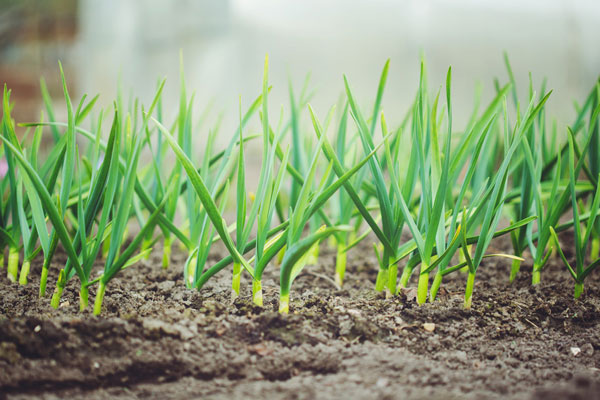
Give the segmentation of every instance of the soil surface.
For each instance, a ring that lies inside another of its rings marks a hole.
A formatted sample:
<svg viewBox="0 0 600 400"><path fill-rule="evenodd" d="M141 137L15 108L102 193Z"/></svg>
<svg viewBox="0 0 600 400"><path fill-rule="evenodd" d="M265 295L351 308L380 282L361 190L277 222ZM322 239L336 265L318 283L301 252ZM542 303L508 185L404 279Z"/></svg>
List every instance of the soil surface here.
<svg viewBox="0 0 600 400"><path fill-rule="evenodd" d="M249 279L244 279L242 296L231 302L230 270L218 274L201 292L186 290L181 277L185 254L174 252L170 269L160 268L161 250L157 249L151 258L125 270L108 285L102 317L94 317L89 310L80 314L75 280L67 286L59 310L50 308L49 297L38 299L39 264L33 265L29 284L25 288L9 282L2 271L0 311L0 399L101 399L255 398L274 399L352 399L357 398L460 399L469 398L600 399L600 272L589 276L582 299L573 300L573 282L558 258L552 260L537 288L530 285L531 261L525 262L515 283L508 285L509 261L487 259L478 270L471 311L462 308L466 276L458 272L447 277L437 302L420 306L415 303L416 283L391 300L373 290L377 264L369 243L350 252L345 287L339 291L332 281L335 254L323 244L319 266L307 267L294 283L289 316L277 313L278 273L276 268L267 269L264 281L265 308L252 306ZM60 264L66 257L58 255L48 285L50 293ZM491 252L507 248L508 240L493 241ZM210 262L214 262L222 250L216 249ZM560 238L567 243L573 234L567 233Z"/></svg>

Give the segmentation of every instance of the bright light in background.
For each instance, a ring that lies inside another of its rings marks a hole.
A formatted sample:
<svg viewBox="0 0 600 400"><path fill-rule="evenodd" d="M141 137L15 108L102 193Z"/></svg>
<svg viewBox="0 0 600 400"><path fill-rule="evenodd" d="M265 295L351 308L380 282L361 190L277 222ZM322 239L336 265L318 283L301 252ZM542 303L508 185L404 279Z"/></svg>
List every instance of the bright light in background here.
<svg viewBox="0 0 600 400"><path fill-rule="evenodd" d="M323 115L342 93L342 74L346 73L364 106L369 105L375 93L378 76L386 59L391 58L390 79L383 103L390 123L399 122L410 105L417 85L420 55L425 54L432 88L441 85L449 65L453 66L453 92L457 126L465 122L471 110L476 81L483 83L483 100L493 96L493 79L507 80L502 58L503 49L509 54L521 93L528 87L528 73L532 71L535 87L539 88L543 78L548 77L548 87L555 90L548 108L564 126L573 115L572 100L582 100L600 73L600 53L595 50L600 33L600 7L597 1L509 1L442 0L420 1L363 0L293 1L259 0L149 2L144 8L133 0L113 0L102 2L83 0L81 4L81 31L79 45L79 89L88 93L102 92L105 103L111 101L119 74L124 86L148 101L153 92L157 78L167 76L166 103L177 98L179 49L183 49L188 85L197 91L199 108L214 99L215 110L225 110L224 129L232 129L236 119L226 117L235 114L239 93L248 105L260 91L263 57L269 52L273 88L270 105L276 110L282 105L287 108L287 81L290 76L296 86L300 86L306 73L311 72L313 85L319 90L311 103Z"/></svg>

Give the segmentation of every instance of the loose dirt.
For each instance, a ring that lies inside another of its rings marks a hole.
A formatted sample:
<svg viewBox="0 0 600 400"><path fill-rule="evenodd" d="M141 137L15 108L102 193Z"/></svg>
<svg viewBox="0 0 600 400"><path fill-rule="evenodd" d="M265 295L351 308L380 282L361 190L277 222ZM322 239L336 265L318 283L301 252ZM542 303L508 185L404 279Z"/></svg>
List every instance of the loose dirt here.
<svg viewBox="0 0 600 400"><path fill-rule="evenodd" d="M172 399L185 398L346 399L362 398L397 399L497 399L600 399L600 272L590 275L583 298L573 300L573 282L558 259L553 259L537 287L530 286L531 262L525 262L515 283L508 284L509 262L485 260L477 274L472 309L466 312L462 306L466 276L458 272L447 277L437 302L420 306L415 303L415 283L391 300L373 290L377 263L367 242L349 253L345 287L338 291L332 280L335 254L323 244L318 266L307 267L294 283L289 316L277 314L278 272L272 265L264 278L265 308L251 304L249 279L244 279L242 296L231 302L230 270L221 272L199 292L186 289L181 278L185 254L174 252L170 270L160 269L160 248L149 259L129 268L109 284L101 317L94 317L89 310L80 314L75 281L69 283L58 311L50 308L49 297L38 299L40 264L33 264L30 283L25 288L9 282L2 271L0 303L0 398L15 399L138 399ZM58 254L48 285L50 293L59 267L67 258ZM494 252L507 247L508 241L503 239L493 242ZM217 249L209 261L214 262L222 250ZM571 240L572 233L565 233L562 240Z"/></svg>

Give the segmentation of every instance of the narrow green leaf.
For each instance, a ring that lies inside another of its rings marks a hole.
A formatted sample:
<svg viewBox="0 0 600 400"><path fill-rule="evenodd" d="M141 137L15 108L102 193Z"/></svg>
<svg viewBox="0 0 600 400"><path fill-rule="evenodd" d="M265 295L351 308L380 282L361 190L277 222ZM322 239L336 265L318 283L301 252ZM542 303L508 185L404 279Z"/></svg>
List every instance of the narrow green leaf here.
<svg viewBox="0 0 600 400"><path fill-rule="evenodd" d="M253 272L250 266L237 250L230 237L223 222L224 221L218 210L216 205L209 192L203 180L189 159L167 129L159 122L155 118L151 117L152 121L162 132L165 138L173 150L186 172L204 207L223 242L235 261L239 263L253 276Z"/></svg>

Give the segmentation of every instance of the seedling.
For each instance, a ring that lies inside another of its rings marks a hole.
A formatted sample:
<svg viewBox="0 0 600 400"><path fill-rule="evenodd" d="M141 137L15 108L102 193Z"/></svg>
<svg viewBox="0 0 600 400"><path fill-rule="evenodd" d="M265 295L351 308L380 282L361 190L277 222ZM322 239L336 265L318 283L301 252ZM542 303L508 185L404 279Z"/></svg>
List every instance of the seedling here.
<svg viewBox="0 0 600 400"><path fill-rule="evenodd" d="M600 206L600 187L597 186L589 212L590 214L585 225L585 230L581 231L581 222L575 185L576 179L575 171L576 169L575 164L574 135L572 133L568 136L569 174L569 188L570 192L574 225L573 223L575 242L575 265L573 269L562 249L557 235L553 227L550 227L551 234L555 242L560 256L575 282L574 298L579 298L584 290L584 282L586 277L600 265L600 258L591 258L592 262L586 266L586 251L591 244L591 240Z"/></svg>

